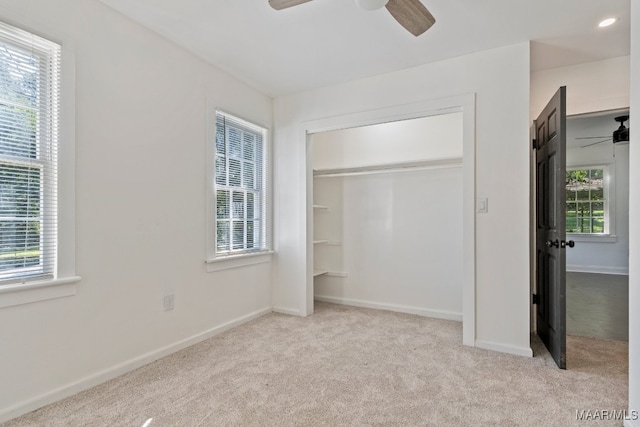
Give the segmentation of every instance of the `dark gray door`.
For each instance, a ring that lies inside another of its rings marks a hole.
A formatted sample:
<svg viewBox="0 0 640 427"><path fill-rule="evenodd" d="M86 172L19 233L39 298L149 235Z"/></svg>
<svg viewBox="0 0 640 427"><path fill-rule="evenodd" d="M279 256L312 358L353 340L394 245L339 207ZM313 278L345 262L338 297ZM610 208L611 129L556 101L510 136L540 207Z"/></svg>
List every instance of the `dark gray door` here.
<svg viewBox="0 0 640 427"><path fill-rule="evenodd" d="M536 215L537 231L536 235L537 249L537 282L536 286L537 302L536 308L537 332L556 362L559 368L566 369L566 264L565 220L566 198L565 194L566 166L566 87L561 87L542 112L534 124L536 137L535 141L537 170L536 187L537 210Z"/></svg>

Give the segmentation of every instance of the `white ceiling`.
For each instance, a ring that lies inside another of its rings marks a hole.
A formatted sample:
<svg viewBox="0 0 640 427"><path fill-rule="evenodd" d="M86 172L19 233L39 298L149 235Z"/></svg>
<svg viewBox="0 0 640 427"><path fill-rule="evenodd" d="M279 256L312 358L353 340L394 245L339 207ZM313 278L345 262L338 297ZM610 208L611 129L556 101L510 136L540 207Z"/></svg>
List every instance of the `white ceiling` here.
<svg viewBox="0 0 640 427"><path fill-rule="evenodd" d="M268 95L277 96L385 73L478 51L532 40L532 69L543 69L620 56L629 54L629 0L422 0L436 18L436 25L417 39L405 30L383 9L371 12L360 10L353 0L317 0L281 11L272 10L267 0L100 0L106 4L182 46ZM597 22L609 16L617 17L620 22L606 29L597 29Z"/></svg>

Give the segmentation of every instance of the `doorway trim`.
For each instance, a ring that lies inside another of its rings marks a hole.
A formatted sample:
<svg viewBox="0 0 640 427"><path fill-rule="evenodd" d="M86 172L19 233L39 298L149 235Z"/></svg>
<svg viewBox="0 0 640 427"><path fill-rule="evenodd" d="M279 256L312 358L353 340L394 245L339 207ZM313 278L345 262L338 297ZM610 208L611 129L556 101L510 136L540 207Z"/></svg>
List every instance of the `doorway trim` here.
<svg viewBox="0 0 640 427"><path fill-rule="evenodd" d="M475 294L476 282L476 259L475 248L476 244L475 219L475 103L476 97L475 92L456 96L427 100L419 102L377 109L349 113L336 116L303 122L300 129L304 134L306 145L306 286L304 294L304 312L307 316L313 313L314 296L313 273L313 163L311 141L311 136L317 133L426 117L458 112L463 112L463 213L462 217L463 237L463 282L462 286L463 310L463 345L475 346L476 332Z"/></svg>

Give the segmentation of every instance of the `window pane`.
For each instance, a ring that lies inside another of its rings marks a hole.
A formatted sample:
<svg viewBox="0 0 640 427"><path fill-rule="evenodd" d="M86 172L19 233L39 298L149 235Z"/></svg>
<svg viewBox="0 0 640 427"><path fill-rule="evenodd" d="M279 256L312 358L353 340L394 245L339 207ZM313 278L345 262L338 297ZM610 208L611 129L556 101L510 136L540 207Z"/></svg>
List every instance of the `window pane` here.
<svg viewBox="0 0 640 427"><path fill-rule="evenodd" d="M264 161L263 156L263 144L262 138L258 138L256 142L256 158L255 162L256 168L256 173L255 190L262 190L263 180Z"/></svg>
<svg viewBox="0 0 640 427"><path fill-rule="evenodd" d="M225 136L224 138L225 134L224 124L220 121L219 121L216 134L216 154L219 155L224 156L226 153Z"/></svg>
<svg viewBox="0 0 640 427"><path fill-rule="evenodd" d="M217 156L216 159L215 169L216 167L215 173L216 177L215 178L216 184L223 185L227 185L226 159L221 156Z"/></svg>
<svg viewBox="0 0 640 427"><path fill-rule="evenodd" d="M228 159L229 163L229 186L237 187L241 187L241 161L234 159Z"/></svg>
<svg viewBox="0 0 640 427"><path fill-rule="evenodd" d="M567 205L566 218L566 228L567 232L592 233L604 233L606 226L605 203L604 172L604 168L593 168L589 169L567 171L566 188Z"/></svg>
<svg viewBox="0 0 640 427"><path fill-rule="evenodd" d="M25 106L32 107L37 107L38 89L38 81L39 65L35 56L30 52L3 43L0 47L0 62L2 66L0 69L0 98Z"/></svg>
<svg viewBox="0 0 640 427"><path fill-rule="evenodd" d="M603 169L595 169L590 171L590 176L593 180L600 181L602 180L604 176Z"/></svg>
<svg viewBox="0 0 640 427"><path fill-rule="evenodd" d="M243 221L233 221L233 242L232 249L235 250L244 249L244 245L245 229Z"/></svg>
<svg viewBox="0 0 640 427"><path fill-rule="evenodd" d="M0 154L17 157L36 158L37 154L36 129L36 114L34 110L0 104Z"/></svg>
<svg viewBox="0 0 640 427"><path fill-rule="evenodd" d="M3 220L0 224L0 271L4 272L15 269L36 266L40 265L40 221L16 220L9 221Z"/></svg>
<svg viewBox="0 0 640 427"><path fill-rule="evenodd" d="M576 203L567 203L566 208L566 232L576 232L576 225L577 207Z"/></svg>
<svg viewBox="0 0 640 427"><path fill-rule="evenodd" d="M248 162L244 162L243 173L243 186L248 189L254 189L254 167L253 163Z"/></svg>
<svg viewBox="0 0 640 427"><path fill-rule="evenodd" d="M596 187L591 190L591 200L603 200L604 198L604 189L601 187Z"/></svg>
<svg viewBox="0 0 640 427"><path fill-rule="evenodd" d="M579 202L581 203L577 203L577 212L578 216L589 216L591 215L590 208L590 203L588 202Z"/></svg>
<svg viewBox="0 0 640 427"><path fill-rule="evenodd" d="M218 190L217 193L216 205L217 217L219 219L229 219L230 217L229 191L223 190Z"/></svg>
<svg viewBox="0 0 640 427"><path fill-rule="evenodd" d="M593 221L593 232L596 233L603 233L605 232L604 225L604 218L595 218L591 221Z"/></svg>
<svg viewBox="0 0 640 427"><path fill-rule="evenodd" d="M592 213L591 215L595 217L600 217L604 218L604 203L600 202L593 202L592 205Z"/></svg>
<svg viewBox="0 0 640 427"><path fill-rule="evenodd" d="M245 207L245 201L243 192L237 192L233 191L233 218L236 219L241 218L239 219L244 219Z"/></svg>
<svg viewBox="0 0 640 427"><path fill-rule="evenodd" d="M228 145L229 153L227 155L240 158L242 150L242 135L241 131L231 127L227 127Z"/></svg>
<svg viewBox="0 0 640 427"><path fill-rule="evenodd" d="M262 228L262 222L259 220L255 220L254 222L253 220L254 230L253 237L254 241L254 245L259 248L262 244L262 236L261 232Z"/></svg>
<svg viewBox="0 0 640 427"><path fill-rule="evenodd" d="M591 222L590 218L580 218L579 221L579 232L582 233L590 233L591 231Z"/></svg>
<svg viewBox="0 0 640 427"><path fill-rule="evenodd" d="M574 187L580 184L586 183L588 179L588 172L584 170L570 170L566 172L567 177L566 181L568 186Z"/></svg>
<svg viewBox="0 0 640 427"><path fill-rule="evenodd" d="M585 201L589 200L590 196L589 190L587 186L581 185L583 186L580 186L577 192L577 200L580 200Z"/></svg>
<svg viewBox="0 0 640 427"><path fill-rule="evenodd" d="M251 134L247 133L244 134L243 157L244 159L249 161L253 161L254 160L255 136Z"/></svg>
<svg viewBox="0 0 640 427"><path fill-rule="evenodd" d="M41 172L40 168L26 166L7 164L0 164L0 216L31 216L38 215L40 203L40 180Z"/></svg>
<svg viewBox="0 0 640 427"><path fill-rule="evenodd" d="M253 193L247 193L247 218L250 219L254 219L255 217L255 197Z"/></svg>
<svg viewBox="0 0 640 427"><path fill-rule="evenodd" d="M229 221L217 221L216 226L217 230L216 231L216 246L218 251L228 251L230 248L230 234Z"/></svg>
<svg viewBox="0 0 640 427"><path fill-rule="evenodd" d="M248 249L252 249L256 247L255 243L256 241L255 237L255 233L254 222L252 221L247 221L247 243L246 248Z"/></svg>

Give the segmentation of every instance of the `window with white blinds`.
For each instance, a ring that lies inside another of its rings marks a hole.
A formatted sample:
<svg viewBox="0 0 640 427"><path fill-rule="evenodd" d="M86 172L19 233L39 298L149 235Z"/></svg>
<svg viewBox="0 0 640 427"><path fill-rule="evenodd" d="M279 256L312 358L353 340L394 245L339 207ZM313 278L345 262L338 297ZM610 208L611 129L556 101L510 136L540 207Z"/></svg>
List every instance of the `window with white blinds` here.
<svg viewBox="0 0 640 427"><path fill-rule="evenodd" d="M214 179L215 195L215 256L232 255L270 250L269 237L269 208L268 167L266 129L217 110L216 118Z"/></svg>
<svg viewBox="0 0 640 427"><path fill-rule="evenodd" d="M17 28L0 22L0 285L31 279L53 278L55 274L57 253L57 151L59 124L59 103L61 47L57 44Z"/></svg>

